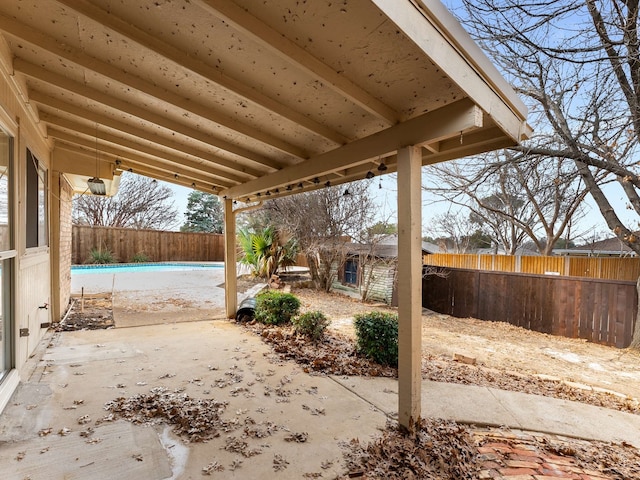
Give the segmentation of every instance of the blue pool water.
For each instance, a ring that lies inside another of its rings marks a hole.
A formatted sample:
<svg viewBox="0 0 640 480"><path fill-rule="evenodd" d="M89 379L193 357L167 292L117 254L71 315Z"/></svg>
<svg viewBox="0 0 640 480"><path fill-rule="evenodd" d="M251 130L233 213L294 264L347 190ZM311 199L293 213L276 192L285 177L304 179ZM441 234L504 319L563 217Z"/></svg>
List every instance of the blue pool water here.
<svg viewBox="0 0 640 480"><path fill-rule="evenodd" d="M118 273L143 272L166 271L180 271L203 270L218 269L223 268L223 264L181 263L154 263L150 264L120 264L98 265L75 265L71 267L72 274L94 274L109 273L113 274Z"/></svg>

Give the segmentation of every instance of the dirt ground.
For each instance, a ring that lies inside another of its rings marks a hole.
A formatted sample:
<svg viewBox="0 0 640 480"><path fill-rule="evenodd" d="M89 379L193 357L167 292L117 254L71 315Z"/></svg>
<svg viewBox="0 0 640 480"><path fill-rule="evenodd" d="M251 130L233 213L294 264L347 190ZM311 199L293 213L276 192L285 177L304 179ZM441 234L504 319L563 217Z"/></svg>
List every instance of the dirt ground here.
<svg viewBox="0 0 640 480"><path fill-rule="evenodd" d="M527 330L501 322L489 322L470 318L460 319L425 310L423 316L423 356L432 360L443 359L449 360L456 354L477 359L478 364L498 371L516 374L549 376L568 381L608 390L640 400L640 352L589 343L583 340L558 337ZM299 289L294 288L292 292L301 299L302 311L320 310L332 320L330 328L353 338L352 316L356 314L374 310L393 311L397 310L380 304L364 304L359 301L340 294L328 294L305 288Z"/></svg>

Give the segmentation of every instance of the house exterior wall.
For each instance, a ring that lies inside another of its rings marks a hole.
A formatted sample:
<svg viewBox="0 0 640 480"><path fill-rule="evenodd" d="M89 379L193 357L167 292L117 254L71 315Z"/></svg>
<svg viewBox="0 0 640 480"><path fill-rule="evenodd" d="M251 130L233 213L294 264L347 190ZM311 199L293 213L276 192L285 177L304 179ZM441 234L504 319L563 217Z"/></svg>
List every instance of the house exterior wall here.
<svg viewBox="0 0 640 480"><path fill-rule="evenodd" d="M44 240L40 246L27 248L27 222L34 220L27 217L27 148L38 160L39 164L47 173L42 179L45 183L44 195L47 207L51 209L51 142L46 139L44 127L38 124L35 115L24 102L15 78L11 76L12 68L12 57L6 44L0 40L0 128L13 139L7 148L11 150L11 161L9 171L9 219L11 242L10 250L4 251L0 264L3 273L2 284L11 286L5 305L10 307L2 311L2 321L9 327L2 345L4 352L9 352L3 373L0 377L0 412L6 405L24 373L25 362L33 352L44 334L51 319L51 259L50 254L52 213L47 211L49 239L42 235ZM4 273L11 272L11 276Z"/></svg>
<svg viewBox="0 0 640 480"><path fill-rule="evenodd" d="M59 218L57 246L52 253L58 255L57 261L58 265L58 273L54 273L54 286L57 279L57 288L53 288L55 293L57 289L58 303L53 311L53 321L59 321L66 312L68 308L71 291L72 238L72 204L73 190L71 185L64 176L56 172L58 191L57 199L58 215L53 218Z"/></svg>

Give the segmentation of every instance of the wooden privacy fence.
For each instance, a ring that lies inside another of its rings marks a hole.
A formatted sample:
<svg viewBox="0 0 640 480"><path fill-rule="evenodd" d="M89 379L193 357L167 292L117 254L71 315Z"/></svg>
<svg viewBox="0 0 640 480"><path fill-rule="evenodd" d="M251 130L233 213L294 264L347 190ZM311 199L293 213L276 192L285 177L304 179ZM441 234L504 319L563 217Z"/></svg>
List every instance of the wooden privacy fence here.
<svg viewBox="0 0 640 480"><path fill-rule="evenodd" d="M224 240L222 234L196 233L176 232L149 230L138 230L108 227L95 227L74 225L72 229L72 263L77 264L86 263L92 249L97 248L107 249L111 251L119 262L130 262L136 254L145 254L152 262L165 261L224 261Z"/></svg>
<svg viewBox="0 0 640 480"><path fill-rule="evenodd" d="M542 274L549 273L567 276L619 280L636 281L640 274L640 257L595 257L561 256L520 256L473 254L432 254L424 256L424 263L434 266L520 273Z"/></svg>
<svg viewBox="0 0 640 480"><path fill-rule="evenodd" d="M535 331L574 338L582 338L596 343L625 348L631 343L638 301L635 282L563 277L555 276L483 271L460 269L448 269L446 278L428 274L423 280L423 306L437 312L462 318L471 317L483 320L502 321Z"/></svg>

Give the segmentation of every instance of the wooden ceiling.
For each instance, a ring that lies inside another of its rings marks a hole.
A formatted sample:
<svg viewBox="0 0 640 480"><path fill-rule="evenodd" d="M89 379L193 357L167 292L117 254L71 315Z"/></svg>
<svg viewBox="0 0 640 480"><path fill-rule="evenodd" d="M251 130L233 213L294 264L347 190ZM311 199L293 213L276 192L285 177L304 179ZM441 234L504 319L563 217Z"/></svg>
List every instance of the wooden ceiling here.
<svg viewBox="0 0 640 480"><path fill-rule="evenodd" d="M53 169L71 174L109 178L123 169L244 201L339 184L395 170L397 149L410 145L421 145L424 165L515 144L527 135L526 108L446 9L438 3L409 0L6 0L0 2L0 67L7 71L53 146Z"/></svg>

